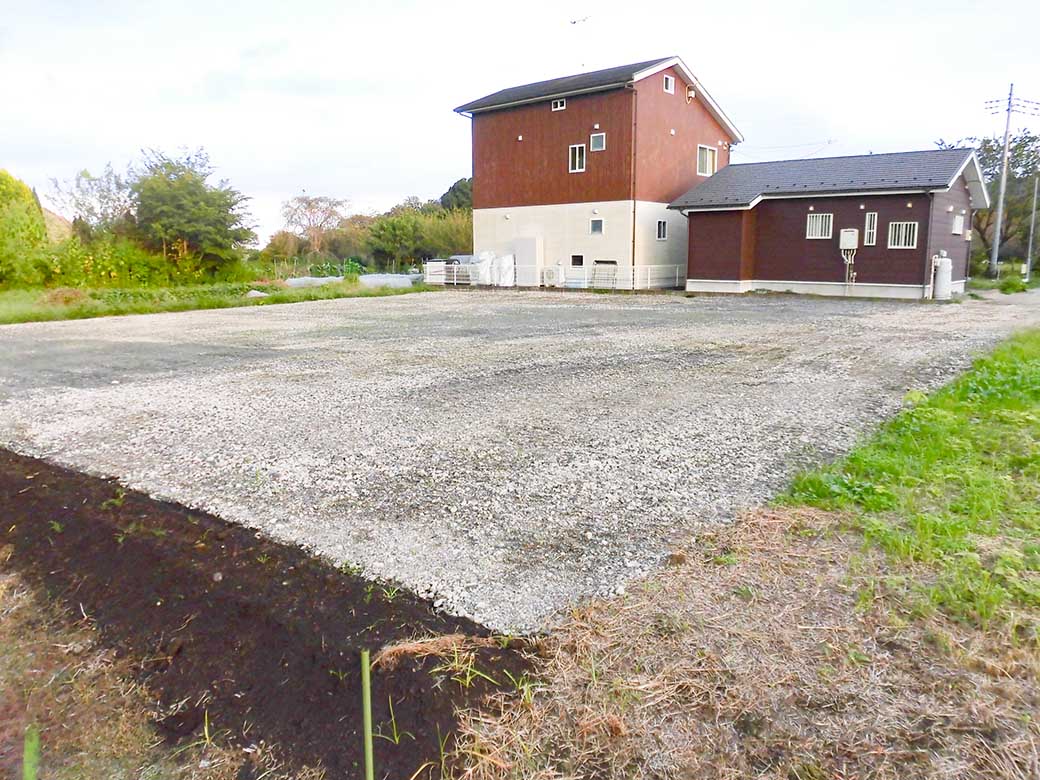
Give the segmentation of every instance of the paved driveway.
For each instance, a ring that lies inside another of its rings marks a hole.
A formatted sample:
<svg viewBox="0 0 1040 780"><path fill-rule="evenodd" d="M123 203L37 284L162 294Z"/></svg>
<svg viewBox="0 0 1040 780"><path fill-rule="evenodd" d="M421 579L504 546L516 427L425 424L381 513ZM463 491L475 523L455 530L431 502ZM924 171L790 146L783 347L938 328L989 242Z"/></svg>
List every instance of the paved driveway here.
<svg viewBox="0 0 1040 780"><path fill-rule="evenodd" d="M898 407L907 388L932 388L965 366L972 355L1019 327L1040 322L1038 293L950 306L780 297L698 298L501 291L436 293L240 309L0 327L0 444L79 469L120 478L130 486L212 512L403 583L498 629L536 628L578 597L614 592L655 565L670 546L778 490L798 466L834 456Z"/></svg>

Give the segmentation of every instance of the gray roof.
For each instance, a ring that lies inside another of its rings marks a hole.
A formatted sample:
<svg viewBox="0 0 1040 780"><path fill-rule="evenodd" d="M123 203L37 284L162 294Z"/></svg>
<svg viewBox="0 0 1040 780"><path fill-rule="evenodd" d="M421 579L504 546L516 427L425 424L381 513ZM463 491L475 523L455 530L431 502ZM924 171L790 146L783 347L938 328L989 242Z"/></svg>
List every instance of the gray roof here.
<svg viewBox="0 0 1040 780"><path fill-rule="evenodd" d="M674 209L703 210L745 208L753 205L760 197L780 197L788 195L827 194L941 189L949 186L973 156L973 149L957 148L855 156L793 160L728 165L681 196L669 206ZM973 197L988 205L988 197L976 164L969 177Z"/></svg>
<svg viewBox="0 0 1040 780"><path fill-rule="evenodd" d="M470 113L515 104L588 92L593 92L622 86L632 81L637 73L674 58L666 57L647 61L553 79L504 89L458 107L454 111L461 113Z"/></svg>

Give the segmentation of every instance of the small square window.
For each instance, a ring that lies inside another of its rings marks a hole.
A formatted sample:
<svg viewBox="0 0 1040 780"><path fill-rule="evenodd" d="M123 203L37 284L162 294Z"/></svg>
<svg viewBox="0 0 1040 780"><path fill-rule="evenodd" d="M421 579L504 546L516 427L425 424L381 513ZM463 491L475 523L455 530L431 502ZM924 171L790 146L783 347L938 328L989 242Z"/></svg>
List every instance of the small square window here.
<svg viewBox="0 0 1040 780"><path fill-rule="evenodd" d="M590 235L602 235L604 232L604 220L601 218L594 218L590 220Z"/></svg>
<svg viewBox="0 0 1040 780"><path fill-rule="evenodd" d="M586 148L584 144L577 144L569 146L569 172L573 173L584 172L586 168Z"/></svg>
<svg viewBox="0 0 1040 780"><path fill-rule="evenodd" d="M697 168L697 174L701 176L712 176L717 170L717 164L718 150L714 147L702 145L698 145Z"/></svg>
<svg viewBox="0 0 1040 780"><path fill-rule="evenodd" d="M917 245L918 223L915 221L906 221L904 222L890 222L888 233L888 249L916 249Z"/></svg>
<svg viewBox="0 0 1040 780"><path fill-rule="evenodd" d="M560 111L566 109L566 99L554 99L551 103L551 111Z"/></svg>
<svg viewBox="0 0 1040 780"><path fill-rule="evenodd" d="M670 75L664 75L663 87L665 92L670 94L674 94L675 90L675 78Z"/></svg>
<svg viewBox="0 0 1040 780"><path fill-rule="evenodd" d="M668 225L666 220L657 220L657 231L656 236L658 241L662 241L667 240L667 231Z"/></svg>
<svg viewBox="0 0 1040 780"><path fill-rule="evenodd" d="M590 143L589 148L591 152L604 151L606 148L606 133L595 133L590 136Z"/></svg>
<svg viewBox="0 0 1040 780"><path fill-rule="evenodd" d="M582 267L584 264L584 255L571 255L571 267Z"/></svg>
<svg viewBox="0 0 1040 780"><path fill-rule="evenodd" d="M807 216L806 239L830 239L832 236L833 220L833 214L829 213L809 213Z"/></svg>

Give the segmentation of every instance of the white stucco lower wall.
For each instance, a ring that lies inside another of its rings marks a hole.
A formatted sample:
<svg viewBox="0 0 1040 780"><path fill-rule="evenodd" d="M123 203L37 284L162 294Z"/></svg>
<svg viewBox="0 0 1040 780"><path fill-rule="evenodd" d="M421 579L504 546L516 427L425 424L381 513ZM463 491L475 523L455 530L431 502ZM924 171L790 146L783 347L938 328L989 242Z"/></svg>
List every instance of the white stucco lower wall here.
<svg viewBox="0 0 1040 780"><path fill-rule="evenodd" d="M615 201L483 209L473 211L474 253L489 251L498 255L515 254L518 240L541 238L542 265L570 265L572 255L583 255L586 267L597 261L613 261L621 265L633 265L633 207L635 211L636 240L634 246L634 265L666 265L687 266L687 219L678 212L668 210L665 203L625 200ZM668 225L668 238L662 241L657 240L657 220L665 220ZM603 235L592 235L591 224L592 219L603 219Z"/></svg>
<svg viewBox="0 0 1040 780"><path fill-rule="evenodd" d="M708 279L686 279L686 292L729 293L745 293L757 290L815 295L853 297L886 298L920 300L931 296L931 286L913 285L858 283L848 286L839 282L782 281L768 280L730 280ZM964 282L953 284L953 293L964 293Z"/></svg>

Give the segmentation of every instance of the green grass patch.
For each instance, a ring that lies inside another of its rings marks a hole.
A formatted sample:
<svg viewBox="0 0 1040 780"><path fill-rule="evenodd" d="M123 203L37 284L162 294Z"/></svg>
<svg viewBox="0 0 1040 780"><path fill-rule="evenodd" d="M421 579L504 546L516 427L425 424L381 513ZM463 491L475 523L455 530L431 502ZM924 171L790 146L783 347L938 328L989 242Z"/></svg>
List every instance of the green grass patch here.
<svg viewBox="0 0 1040 780"><path fill-rule="evenodd" d="M408 288L370 288L359 286L355 280L347 279L340 283L308 288L290 288L277 284L232 282L164 287L24 289L0 291L0 324L88 318L107 316L268 305L352 297L372 297L430 290L427 286L418 285ZM245 298L250 289L265 292L269 296L260 298Z"/></svg>
<svg viewBox="0 0 1040 780"><path fill-rule="evenodd" d="M985 626L996 620L1012 620L1015 609L1040 607L1040 331L1034 330L1011 338L988 356L977 360L969 372L928 398L919 393L908 395L908 407L839 463L798 475L779 502L850 512L868 542L885 550L892 559L923 564L932 575L913 578L907 589L921 606L940 609L952 617Z"/></svg>

